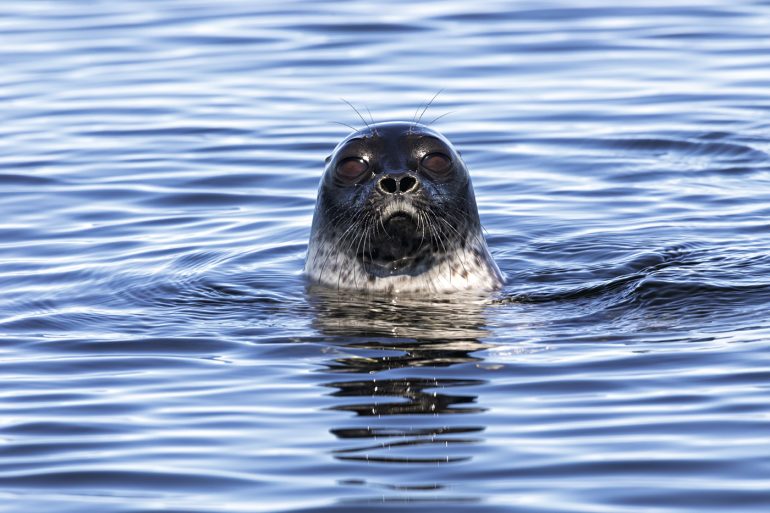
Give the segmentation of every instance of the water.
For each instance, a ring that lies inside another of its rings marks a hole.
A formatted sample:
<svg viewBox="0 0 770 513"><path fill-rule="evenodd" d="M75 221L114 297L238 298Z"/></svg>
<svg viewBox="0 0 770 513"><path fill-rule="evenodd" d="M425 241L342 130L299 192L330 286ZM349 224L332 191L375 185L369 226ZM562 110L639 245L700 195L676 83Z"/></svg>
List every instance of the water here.
<svg viewBox="0 0 770 513"><path fill-rule="evenodd" d="M770 358L766 345L770 334L770 5L766 2L691 2L672 0L613 7L603 2L391 2L388 7L371 3L198 1L4 2L0 7L2 123L0 127L0 512L308 512L312 511L637 512L767 511L770 507ZM425 120L451 112L433 125L456 143L471 171L491 250L508 279L506 289L489 297L362 298L306 289L300 273L323 159L348 131L332 122L359 123L340 97L371 111L376 120L405 119L442 88Z"/></svg>

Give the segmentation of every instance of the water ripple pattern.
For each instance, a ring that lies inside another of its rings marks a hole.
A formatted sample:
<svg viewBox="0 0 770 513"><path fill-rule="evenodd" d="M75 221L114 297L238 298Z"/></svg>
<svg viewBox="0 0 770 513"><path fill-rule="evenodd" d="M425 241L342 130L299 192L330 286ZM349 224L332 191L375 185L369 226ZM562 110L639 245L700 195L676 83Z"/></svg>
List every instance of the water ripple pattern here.
<svg viewBox="0 0 770 513"><path fill-rule="evenodd" d="M0 512L129 513L361 512L366 511L657 513L770 511L770 120L770 4L766 1L646 1L617 5L593 0L529 2L318 2L33 0L0 4L0 104L0 501ZM443 90L423 118L455 142L470 169L490 247L508 282L496 295L389 299L307 289L300 273L324 157L358 119L340 97L380 120L408 119L439 90Z"/></svg>

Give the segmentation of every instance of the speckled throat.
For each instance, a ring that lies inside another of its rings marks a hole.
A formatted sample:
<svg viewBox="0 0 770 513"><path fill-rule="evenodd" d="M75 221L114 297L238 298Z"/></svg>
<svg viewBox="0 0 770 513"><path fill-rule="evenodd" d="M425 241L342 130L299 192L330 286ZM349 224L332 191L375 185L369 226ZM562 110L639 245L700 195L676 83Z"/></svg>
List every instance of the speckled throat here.
<svg viewBox="0 0 770 513"><path fill-rule="evenodd" d="M440 293L470 289L493 290L501 285L502 277L479 233L468 236L464 241L447 247L447 251L432 252L429 245L417 252L419 256L406 265L394 261L389 269L386 264L373 265L370 261L342 250L338 240L322 237L311 239L305 267L305 272L311 282L341 289L351 289L369 291L383 291L391 293L412 292Z"/></svg>

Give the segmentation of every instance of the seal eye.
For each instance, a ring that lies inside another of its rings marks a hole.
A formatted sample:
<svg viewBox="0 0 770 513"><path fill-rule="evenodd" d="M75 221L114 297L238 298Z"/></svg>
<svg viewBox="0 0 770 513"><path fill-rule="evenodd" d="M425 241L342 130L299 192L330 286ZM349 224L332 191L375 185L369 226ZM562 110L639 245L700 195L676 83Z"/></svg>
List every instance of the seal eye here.
<svg viewBox="0 0 770 513"><path fill-rule="evenodd" d="M447 155L437 152L431 153L424 156L421 161L421 165L427 170L432 173L441 176L443 176L447 174L451 167L452 161Z"/></svg>
<svg viewBox="0 0 770 513"><path fill-rule="evenodd" d="M366 160L358 157L350 157L341 161L336 168L336 176L342 181L349 184L356 182L368 170L369 166Z"/></svg>

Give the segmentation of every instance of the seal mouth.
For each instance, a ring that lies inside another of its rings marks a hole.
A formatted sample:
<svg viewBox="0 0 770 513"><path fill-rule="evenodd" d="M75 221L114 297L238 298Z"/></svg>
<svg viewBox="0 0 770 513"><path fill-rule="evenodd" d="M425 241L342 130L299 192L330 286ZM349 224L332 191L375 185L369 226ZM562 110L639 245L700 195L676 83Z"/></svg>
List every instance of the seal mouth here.
<svg viewBox="0 0 770 513"><path fill-rule="evenodd" d="M417 228L417 220L411 212L403 211L396 211L391 213L386 217L383 218L383 224L388 232L400 232L409 231L411 227Z"/></svg>
<svg viewBox="0 0 770 513"><path fill-rule="evenodd" d="M418 215L417 209L409 202L402 200L398 200L387 203L382 210L380 215L384 223L394 219L405 218L415 221Z"/></svg>
<svg viewBox="0 0 770 513"><path fill-rule="evenodd" d="M418 211L411 205L403 202L398 202L386 206L381 212L380 217L381 221L374 231L371 241L359 255L368 272L377 276L386 276L400 274L419 274L429 254L429 239L428 234L421 230Z"/></svg>
<svg viewBox="0 0 770 513"><path fill-rule="evenodd" d="M400 245L402 250L416 249L413 246L413 239L418 236L419 227L418 218L418 213L413 206L405 202L399 201L388 205L384 208L381 214L382 223L381 225L384 229L386 238L390 240L391 245L394 249Z"/></svg>
<svg viewBox="0 0 770 513"><path fill-rule="evenodd" d="M390 237L404 238L416 233L419 225L419 213L417 209L411 202L400 199L386 203L380 212L381 226Z"/></svg>

